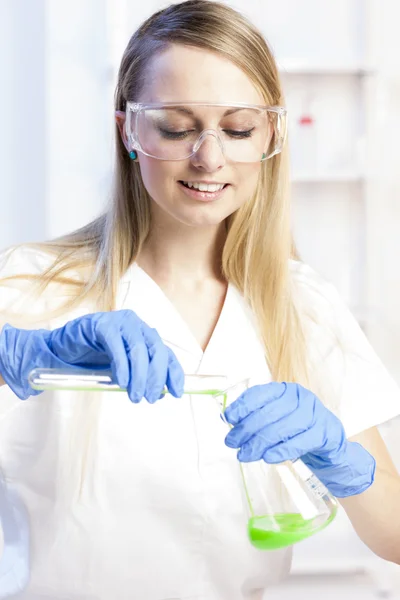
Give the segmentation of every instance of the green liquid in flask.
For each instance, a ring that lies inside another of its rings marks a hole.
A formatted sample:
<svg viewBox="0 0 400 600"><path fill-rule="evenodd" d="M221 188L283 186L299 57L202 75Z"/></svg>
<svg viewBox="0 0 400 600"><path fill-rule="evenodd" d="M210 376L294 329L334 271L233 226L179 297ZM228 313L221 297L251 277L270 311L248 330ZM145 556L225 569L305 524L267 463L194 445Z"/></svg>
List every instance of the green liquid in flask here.
<svg viewBox="0 0 400 600"><path fill-rule="evenodd" d="M253 546L261 550L274 550L292 545L306 538L323 529L332 521L336 513L335 509L328 518L321 524L316 526L315 519L304 519L299 513L285 513L272 515L258 516L251 517L248 522L248 532L250 540Z"/></svg>
<svg viewBox="0 0 400 600"><path fill-rule="evenodd" d="M248 533L251 544L256 548L260 550L275 550L292 545L303 540L324 529L335 518L337 511L337 507L333 506L330 514L326 520L319 524L316 523L317 519L304 519L300 513L277 513L272 515L252 516L248 521ZM242 464L240 468L244 487L250 511L254 515L254 512L247 487L246 480L243 470ZM226 402L227 398L224 394L222 405L222 411L226 410Z"/></svg>

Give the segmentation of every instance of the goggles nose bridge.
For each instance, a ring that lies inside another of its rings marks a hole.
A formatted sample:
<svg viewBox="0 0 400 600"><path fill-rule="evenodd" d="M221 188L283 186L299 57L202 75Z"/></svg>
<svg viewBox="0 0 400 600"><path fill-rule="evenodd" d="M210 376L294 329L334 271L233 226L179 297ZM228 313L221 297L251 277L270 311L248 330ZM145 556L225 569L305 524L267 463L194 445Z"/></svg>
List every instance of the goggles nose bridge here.
<svg viewBox="0 0 400 600"><path fill-rule="evenodd" d="M212 135L218 142L221 150L225 155L225 150L222 139L217 131L212 129L205 129L199 136L199 137L193 147L193 153L196 153L199 149L201 145L204 141L208 135Z"/></svg>

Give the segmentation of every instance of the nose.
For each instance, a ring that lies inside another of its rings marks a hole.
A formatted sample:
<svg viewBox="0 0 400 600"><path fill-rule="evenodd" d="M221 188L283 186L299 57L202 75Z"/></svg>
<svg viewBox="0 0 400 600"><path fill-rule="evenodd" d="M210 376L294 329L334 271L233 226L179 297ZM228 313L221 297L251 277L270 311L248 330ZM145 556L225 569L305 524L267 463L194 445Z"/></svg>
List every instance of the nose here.
<svg viewBox="0 0 400 600"><path fill-rule="evenodd" d="M206 130L201 135L194 147L194 153L191 158L191 161L194 166L207 172L211 172L219 170L224 166L226 162L223 150L222 142L216 132L212 130Z"/></svg>

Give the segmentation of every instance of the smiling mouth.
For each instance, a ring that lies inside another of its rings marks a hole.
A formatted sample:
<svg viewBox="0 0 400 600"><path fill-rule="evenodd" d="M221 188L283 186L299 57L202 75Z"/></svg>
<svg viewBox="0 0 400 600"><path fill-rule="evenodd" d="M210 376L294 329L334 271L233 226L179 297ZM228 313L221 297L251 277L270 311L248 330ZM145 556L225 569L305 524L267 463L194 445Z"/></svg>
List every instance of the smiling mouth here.
<svg viewBox="0 0 400 600"><path fill-rule="evenodd" d="M215 193L221 191L226 188L229 184L228 183L222 184L205 184L200 187L196 186L196 187L190 182L186 182L182 180L178 180L180 181L178 182L186 188L195 191L206 193Z"/></svg>

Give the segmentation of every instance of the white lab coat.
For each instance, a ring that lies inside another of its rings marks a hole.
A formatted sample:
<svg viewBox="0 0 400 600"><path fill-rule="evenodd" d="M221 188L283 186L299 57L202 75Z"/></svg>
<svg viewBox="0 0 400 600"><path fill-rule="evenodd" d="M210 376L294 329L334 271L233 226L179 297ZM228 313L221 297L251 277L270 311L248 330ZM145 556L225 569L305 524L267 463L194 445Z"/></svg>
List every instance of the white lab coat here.
<svg viewBox="0 0 400 600"><path fill-rule="evenodd" d="M0 468L6 489L0 511L17 505L15 526L19 534L20 585L27 587L14 598L24 600L261 600L264 589L283 578L290 570L291 549L261 553L248 542L242 485L235 452L225 446L226 425L220 420L215 402L201 395L175 399L169 396L152 406L144 401L134 406L123 393L96 394L63 392L46 393L21 403L7 387L0 388ZM337 393L335 411L341 418L349 436L400 414L400 396L397 388L332 287L320 279L309 267L292 261L290 270L307 327L316 385ZM156 284L136 263L121 280L116 308L130 308L159 332L164 342L174 350L186 373L225 375L231 384L250 377L255 384L272 380L252 314L238 291L230 284L219 321L204 354L179 313ZM4 254L0 277L17 272L40 272L49 261L45 254L22 248L11 256ZM0 309L11 305L18 311L20 292L0 288ZM51 329L78 315L93 312L93 307L85 306L45 325ZM0 590L17 586L18 577L12 572L2 576L0 567ZM31 313L56 304L58 299L44 296L40 303L30 306ZM27 549L24 525L29 533L30 558ZM24 568L30 582L24 582Z"/></svg>

